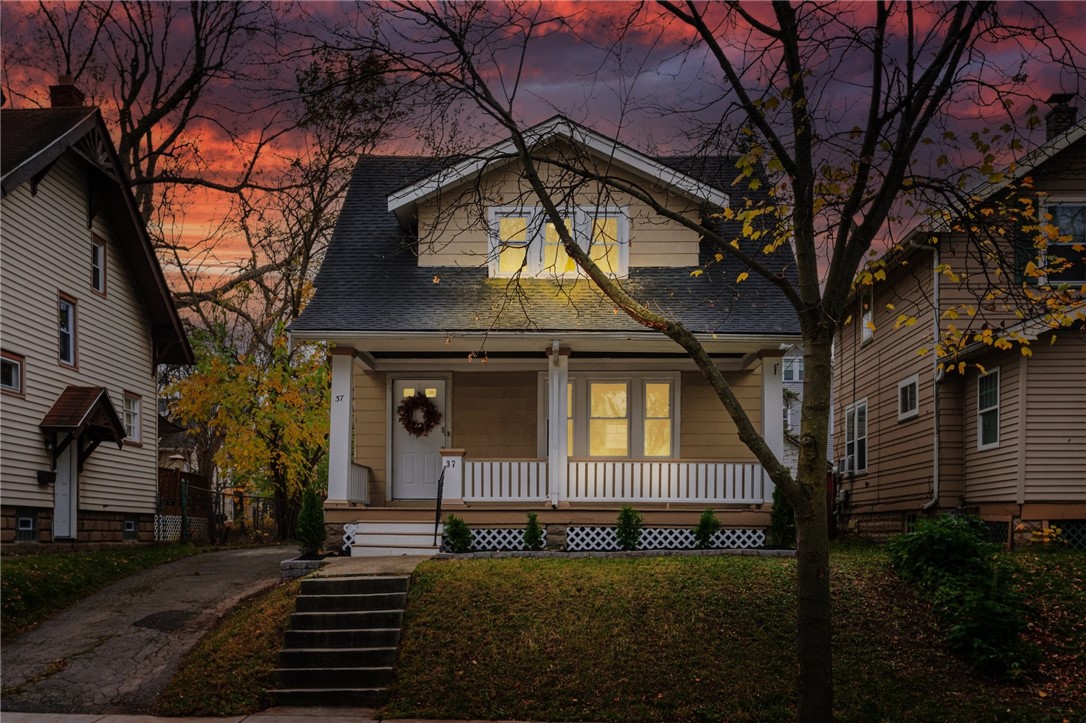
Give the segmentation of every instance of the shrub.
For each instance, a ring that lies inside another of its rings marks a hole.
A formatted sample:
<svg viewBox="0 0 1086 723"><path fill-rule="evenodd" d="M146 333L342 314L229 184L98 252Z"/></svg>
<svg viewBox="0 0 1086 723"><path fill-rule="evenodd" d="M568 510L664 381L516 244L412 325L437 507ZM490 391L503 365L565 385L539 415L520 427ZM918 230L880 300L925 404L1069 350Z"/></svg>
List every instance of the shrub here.
<svg viewBox="0 0 1086 723"><path fill-rule="evenodd" d="M541 526L538 521L536 513L532 512L527 512L527 524L524 535L525 546L528 550L535 551L543 550L543 531Z"/></svg>
<svg viewBox="0 0 1086 723"><path fill-rule="evenodd" d="M1033 662L1036 653L1020 638L1026 627L1026 606L1023 598L1012 586L1015 567L1011 561L998 561L995 556L998 546L984 542L982 535L983 525L977 518L944 515L933 519L919 521L916 531L894 538L889 545L891 561L900 574L931 596L935 611L945 626L948 647L982 673L993 675L1016 673Z"/></svg>
<svg viewBox="0 0 1086 723"><path fill-rule="evenodd" d="M706 509L701 515L694 532L697 549L707 549L711 546L713 535L720 529L721 525L712 509Z"/></svg>
<svg viewBox="0 0 1086 723"><path fill-rule="evenodd" d="M983 577L991 575L991 557L999 547L983 541L982 524L976 517L941 515L935 518L920 520L913 532L898 536L889 542L891 561L903 577L929 591L934 590L946 577L978 576Z"/></svg>
<svg viewBox="0 0 1086 723"><path fill-rule="evenodd" d="M470 529L463 519L453 514L449 514L445 523L444 532L447 547L451 552L458 553L462 553L470 551L472 546L472 537Z"/></svg>
<svg viewBox="0 0 1086 723"><path fill-rule="evenodd" d="M318 555L323 551L327 533L324 520L323 501L317 489L311 485L303 490L302 497L302 503L296 531L296 539L301 555Z"/></svg>
<svg viewBox="0 0 1086 723"><path fill-rule="evenodd" d="M793 507L787 497L779 488L775 488L772 499L772 508L769 528L767 532L767 546L774 549L793 549L796 545L796 533Z"/></svg>
<svg viewBox="0 0 1086 723"><path fill-rule="evenodd" d="M622 507L619 514L616 532L617 539L620 549L628 551L636 550L640 539L643 520L643 515L631 506L627 505Z"/></svg>

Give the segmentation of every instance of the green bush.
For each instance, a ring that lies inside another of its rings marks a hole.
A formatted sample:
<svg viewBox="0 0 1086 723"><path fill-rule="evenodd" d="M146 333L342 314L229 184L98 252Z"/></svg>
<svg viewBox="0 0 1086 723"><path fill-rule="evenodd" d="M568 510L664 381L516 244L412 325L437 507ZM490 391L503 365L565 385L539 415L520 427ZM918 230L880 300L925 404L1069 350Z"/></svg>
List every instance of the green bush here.
<svg viewBox="0 0 1086 723"><path fill-rule="evenodd" d="M532 512L527 512L527 524L524 535L525 547L531 551L538 551L543 549L543 531L541 526L538 521L536 513Z"/></svg>
<svg viewBox="0 0 1086 723"><path fill-rule="evenodd" d="M444 532L447 546L449 550L455 553L461 553L470 552L472 545L472 537L471 532L467 524L461 517L449 513L445 523Z"/></svg>
<svg viewBox="0 0 1086 723"><path fill-rule="evenodd" d="M891 561L900 574L931 597L934 609L945 626L948 647L980 672L991 675L1015 674L1035 661L1036 653L1021 639L1026 627L1026 605L1024 599L1013 587L1013 578L1017 568L1011 561L996 559L997 546L984 542L982 535L983 525L978 518L945 515L919 522L915 531L896 537L889 544Z"/></svg>
<svg viewBox="0 0 1086 723"><path fill-rule="evenodd" d="M643 520L643 515L631 506L627 505L621 508L618 518L616 533L619 548L627 551L637 550L640 539Z"/></svg>
<svg viewBox="0 0 1086 723"><path fill-rule="evenodd" d="M303 490L301 507L296 532L296 539L301 555L316 555L322 552L325 544L327 532L325 526L323 507L323 501L318 490L313 485Z"/></svg>
<svg viewBox="0 0 1086 723"><path fill-rule="evenodd" d="M712 509L706 509L701 515L694 532L697 549L707 549L711 546L713 535L720 529L721 525Z"/></svg>
<svg viewBox="0 0 1086 723"><path fill-rule="evenodd" d="M934 518L918 521L915 531L896 537L889 542L889 550L892 563L904 578L919 585L930 592L948 577L977 576L983 577L991 575L991 559L998 547L983 541L982 524L976 517L941 515Z"/></svg>
<svg viewBox="0 0 1086 723"><path fill-rule="evenodd" d="M794 549L796 545L796 533L793 507L787 497L779 488L775 488L772 499L772 508L769 527L767 531L767 547L774 549Z"/></svg>

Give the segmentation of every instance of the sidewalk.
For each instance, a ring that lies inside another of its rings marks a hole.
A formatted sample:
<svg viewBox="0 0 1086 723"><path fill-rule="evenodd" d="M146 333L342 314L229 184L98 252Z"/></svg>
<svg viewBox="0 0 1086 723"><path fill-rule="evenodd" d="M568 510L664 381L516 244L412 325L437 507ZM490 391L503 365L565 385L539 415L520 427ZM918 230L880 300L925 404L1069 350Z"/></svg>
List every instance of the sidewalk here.
<svg viewBox="0 0 1086 723"><path fill-rule="evenodd" d="M374 718L374 710L369 708L272 708L252 715L217 718L170 718L134 715L52 714L3 712L3 723L176 723L204 721L222 723L240 723L244 721L251 723L316 723L320 721L350 721L354 723L377 723L380 719ZM380 723L452 723L436 720L407 719L385 719ZM455 723L484 723L481 721L458 721ZM499 721L490 723L515 723L512 721Z"/></svg>

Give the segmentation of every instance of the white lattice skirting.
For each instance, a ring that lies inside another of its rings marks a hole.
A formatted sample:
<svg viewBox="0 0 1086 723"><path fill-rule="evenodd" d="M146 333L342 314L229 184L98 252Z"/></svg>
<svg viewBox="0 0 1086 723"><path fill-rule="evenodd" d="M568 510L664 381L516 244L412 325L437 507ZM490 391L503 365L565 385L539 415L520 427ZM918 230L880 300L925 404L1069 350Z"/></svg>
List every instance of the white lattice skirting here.
<svg viewBox="0 0 1086 723"><path fill-rule="evenodd" d="M567 549L573 551L618 551L619 547L615 527L569 527L567 533ZM675 550L696 548L696 542L693 530L688 528L643 528L639 542L638 550ZM748 549L765 547L765 529L724 528L715 533L711 539L710 549Z"/></svg>
<svg viewBox="0 0 1086 723"><path fill-rule="evenodd" d="M524 540L524 530L508 528L486 528L472 530L472 551L521 551L527 549ZM545 528L542 532L543 542L543 549L546 549L546 532Z"/></svg>
<svg viewBox="0 0 1086 723"><path fill-rule="evenodd" d="M154 524L155 540L162 542L175 542L181 540L182 517L178 515L155 515ZM189 528L189 539L207 540L209 536L208 518L189 518L188 522Z"/></svg>

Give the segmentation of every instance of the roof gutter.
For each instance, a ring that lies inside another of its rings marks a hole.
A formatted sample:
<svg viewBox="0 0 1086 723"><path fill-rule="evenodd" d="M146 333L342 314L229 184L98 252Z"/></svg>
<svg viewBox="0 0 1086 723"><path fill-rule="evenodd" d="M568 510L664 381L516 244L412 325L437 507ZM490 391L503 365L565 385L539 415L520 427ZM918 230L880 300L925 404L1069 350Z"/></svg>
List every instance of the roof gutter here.
<svg viewBox="0 0 1086 723"><path fill-rule="evenodd" d="M556 330L529 332L495 332L483 330L466 330L444 331L439 330L417 331L361 331L288 329L288 339L292 345L315 341L381 340L385 339L408 340L444 340L450 337L467 339L474 338L492 340L531 340L538 339L549 343L558 335L564 340L622 340L665 339L662 335L652 330L614 331L584 331ZM803 340L800 334L776 334L770 335L694 333L694 337L704 342L756 343L768 346L799 343Z"/></svg>

